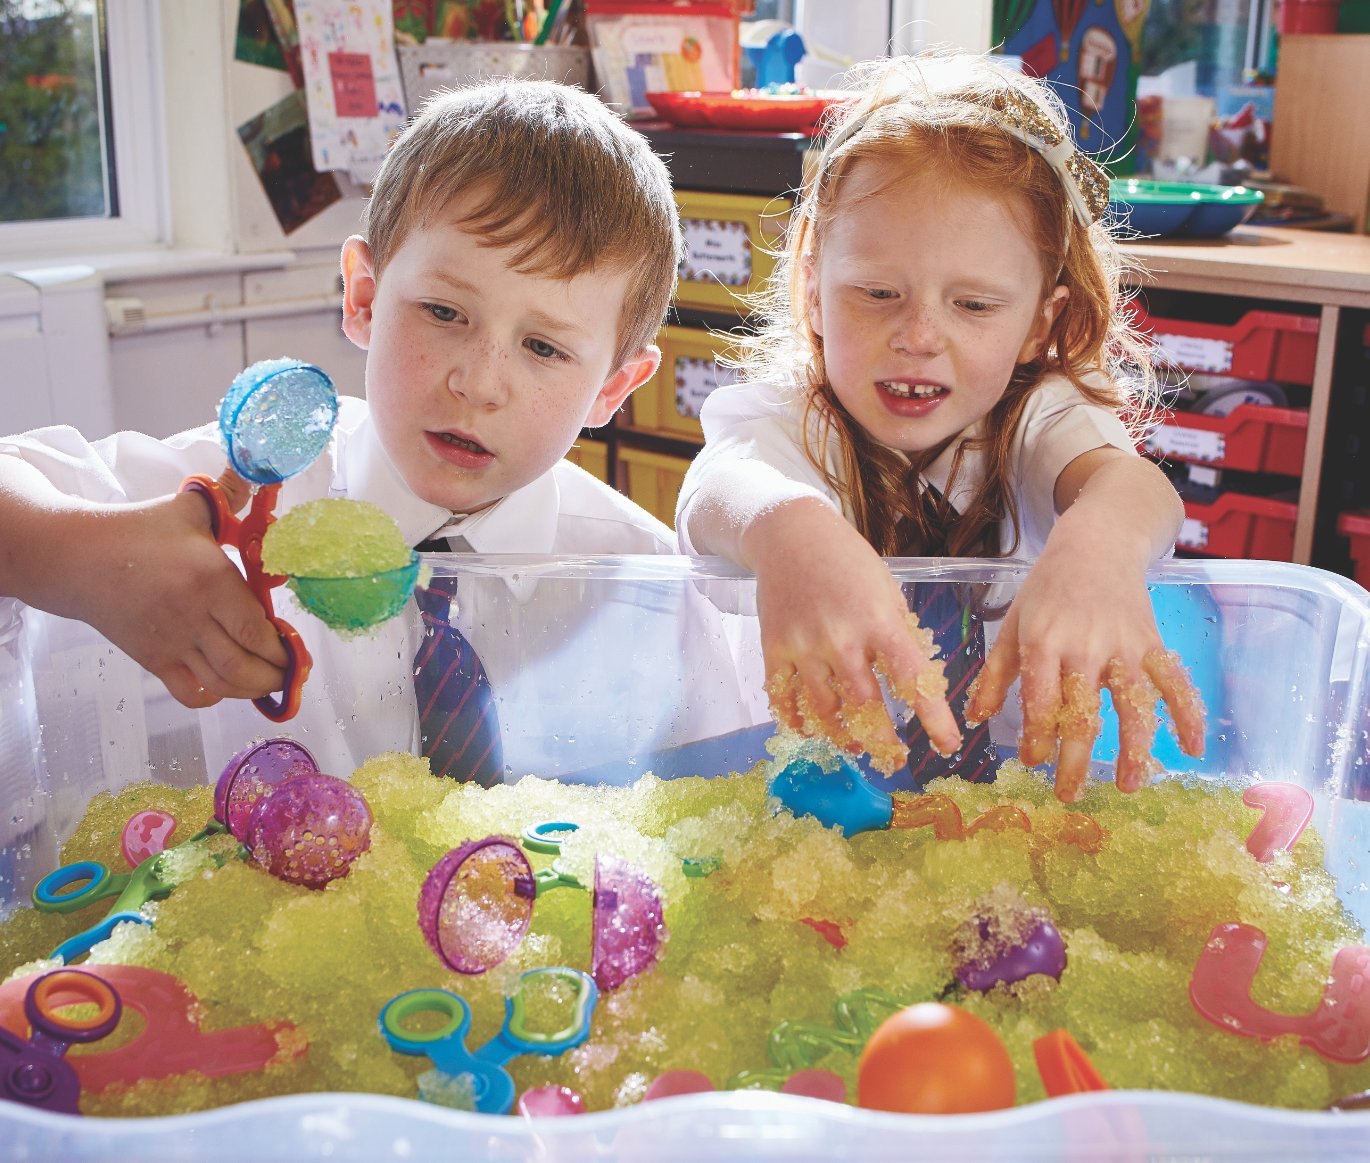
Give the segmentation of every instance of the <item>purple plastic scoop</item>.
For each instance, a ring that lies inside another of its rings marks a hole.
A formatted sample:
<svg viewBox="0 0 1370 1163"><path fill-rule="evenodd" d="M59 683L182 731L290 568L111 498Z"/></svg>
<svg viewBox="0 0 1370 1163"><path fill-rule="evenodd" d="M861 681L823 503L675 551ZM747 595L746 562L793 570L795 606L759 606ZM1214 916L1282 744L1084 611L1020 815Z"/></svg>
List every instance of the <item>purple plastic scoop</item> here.
<svg viewBox="0 0 1370 1163"><path fill-rule="evenodd" d="M302 771L270 789L264 799L257 802L248 818L246 842L253 861L278 878L316 890L346 874L357 858L369 848L372 816L363 794L346 781L317 771Z"/></svg>
<svg viewBox="0 0 1370 1163"><path fill-rule="evenodd" d="M1033 974L1043 974L1059 980L1067 961L1065 946L1062 936L1052 922L1044 919L1032 927L1021 940L984 961L970 961L958 965L955 972L959 981L968 989L984 992L999 984L1013 984ZM988 927L982 922L982 932L988 935Z"/></svg>
<svg viewBox="0 0 1370 1163"><path fill-rule="evenodd" d="M532 868L516 841L498 835L468 842L448 852L431 870L421 889L418 902L419 925L428 945L451 970L470 975L482 973L501 963L518 947L529 927L536 891Z"/></svg>
<svg viewBox="0 0 1370 1163"><path fill-rule="evenodd" d="M665 933L661 899L653 881L634 865L610 855L601 855L596 859L593 901L592 977L602 990L609 991L655 964Z"/></svg>
<svg viewBox="0 0 1370 1163"><path fill-rule="evenodd" d="M216 784L214 798L214 815L239 842L248 843L251 816L260 802L278 785L298 775L319 773L319 768L311 753L302 745L290 738L276 737L253 744L239 751L224 768Z"/></svg>

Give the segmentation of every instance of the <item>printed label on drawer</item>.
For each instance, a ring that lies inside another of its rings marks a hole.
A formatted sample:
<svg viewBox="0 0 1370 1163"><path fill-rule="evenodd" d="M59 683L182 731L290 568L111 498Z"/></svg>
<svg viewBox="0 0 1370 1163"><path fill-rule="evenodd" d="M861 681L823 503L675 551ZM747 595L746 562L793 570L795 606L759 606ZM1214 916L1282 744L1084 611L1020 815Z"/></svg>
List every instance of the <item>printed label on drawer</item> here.
<svg viewBox="0 0 1370 1163"><path fill-rule="evenodd" d="M1225 372L1232 367L1232 343L1223 340L1162 333L1157 332L1153 337L1162 358L1166 362L1199 371L1212 372Z"/></svg>
<svg viewBox="0 0 1370 1163"><path fill-rule="evenodd" d="M677 272L682 281L715 281L727 286L745 286L750 282L752 274L752 250L746 224L738 221L703 219L682 219L682 227L686 254Z"/></svg>
<svg viewBox="0 0 1370 1163"><path fill-rule="evenodd" d="M1218 488L1223 474L1220 469L1194 464L1189 464L1187 474L1189 482L1211 488Z"/></svg>
<svg viewBox="0 0 1370 1163"><path fill-rule="evenodd" d="M735 369L717 364L714 360L694 357L679 357L674 362L677 413L685 417L698 418L703 401L717 387L736 383L738 376Z"/></svg>
<svg viewBox="0 0 1370 1163"><path fill-rule="evenodd" d="M1203 461L1218 462L1225 456L1225 434L1172 425L1161 425L1146 437L1146 446L1149 452L1159 456L1173 456Z"/></svg>
<svg viewBox="0 0 1370 1163"><path fill-rule="evenodd" d="M1191 549L1202 549L1207 546L1208 538L1208 527L1206 523L1187 517L1183 519L1177 539L1177 544Z"/></svg>

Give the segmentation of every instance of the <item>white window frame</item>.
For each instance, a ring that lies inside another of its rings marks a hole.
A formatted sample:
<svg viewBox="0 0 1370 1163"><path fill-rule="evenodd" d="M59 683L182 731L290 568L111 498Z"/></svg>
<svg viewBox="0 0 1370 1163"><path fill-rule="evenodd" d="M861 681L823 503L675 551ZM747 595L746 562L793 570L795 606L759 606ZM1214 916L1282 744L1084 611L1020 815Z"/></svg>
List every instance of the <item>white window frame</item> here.
<svg viewBox="0 0 1370 1163"><path fill-rule="evenodd" d="M900 54L916 53L932 45L951 44L970 52L983 52L989 50L993 7L992 0L890 0L891 51Z"/></svg>
<svg viewBox="0 0 1370 1163"><path fill-rule="evenodd" d="M116 217L71 218L0 224L0 270L18 260L70 257L161 246L169 240L162 45L158 0L105 0L113 148L117 159L116 174L119 213Z"/></svg>

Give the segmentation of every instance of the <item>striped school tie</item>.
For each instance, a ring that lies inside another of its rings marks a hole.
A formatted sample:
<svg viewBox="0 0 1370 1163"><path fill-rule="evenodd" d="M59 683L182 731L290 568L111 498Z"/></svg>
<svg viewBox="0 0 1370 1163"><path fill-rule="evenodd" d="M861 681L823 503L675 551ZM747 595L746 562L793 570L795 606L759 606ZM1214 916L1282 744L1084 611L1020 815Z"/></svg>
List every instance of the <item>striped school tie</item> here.
<svg viewBox="0 0 1370 1163"><path fill-rule="evenodd" d="M947 700L962 731L963 745L952 757L943 757L932 746L919 720L910 717L903 732L910 751L907 777L918 791L929 781L942 776L954 776L971 781L993 780L998 762L986 722L968 730L965 724L965 709L970 684L985 661L985 640L982 620L967 603L965 588L949 582L905 584L905 596L922 626L932 631L948 682ZM895 775L902 786L902 772Z"/></svg>
<svg viewBox="0 0 1370 1163"><path fill-rule="evenodd" d="M918 719L910 717L901 732L909 746L909 765L893 776L898 787L910 786L919 791L932 779L951 775L970 781L991 781L997 773L997 758L986 722L968 730L965 723L965 708L971 683L984 664L986 651L983 621L971 605L971 588L947 582L904 584L905 599L921 625L931 631L948 681L947 699L962 734L962 747L949 758L937 753ZM916 552L925 556L946 556L948 547L948 525L955 515L934 486L922 482L918 500L923 509L922 531Z"/></svg>
<svg viewBox="0 0 1370 1163"><path fill-rule="evenodd" d="M488 787L502 781L503 763L498 717L489 680L475 650L448 619L457 584L456 577L434 577L431 585L414 588L425 631L414 659L414 685L419 714L421 752L430 762L434 775L475 782Z"/></svg>

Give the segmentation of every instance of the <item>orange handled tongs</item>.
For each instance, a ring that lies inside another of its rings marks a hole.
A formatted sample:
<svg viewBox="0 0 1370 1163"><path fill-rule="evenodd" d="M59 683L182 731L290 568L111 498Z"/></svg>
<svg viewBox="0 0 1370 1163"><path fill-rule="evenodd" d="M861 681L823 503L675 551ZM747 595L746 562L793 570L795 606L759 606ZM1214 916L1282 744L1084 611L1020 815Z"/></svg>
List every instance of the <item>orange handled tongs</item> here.
<svg viewBox="0 0 1370 1163"><path fill-rule="evenodd" d="M181 487L182 491L198 493L205 498L210 510L211 532L219 544L238 548L247 583L275 629L287 654L284 683L280 696L266 695L253 699L253 704L269 719L278 723L292 718L299 710L302 687L312 667L312 658L298 632L288 623L275 615L271 590L285 582L285 576L266 573L262 565L262 543L267 529L275 519L274 508L280 488L279 483L257 487L254 491L248 513L241 520L232 512L226 492L217 480L199 474L186 478Z"/></svg>

